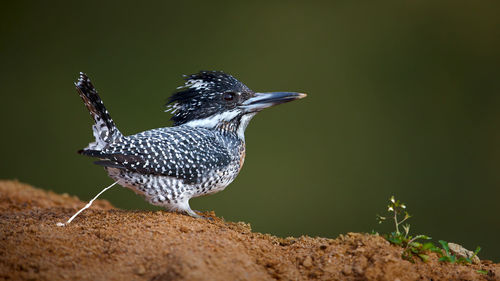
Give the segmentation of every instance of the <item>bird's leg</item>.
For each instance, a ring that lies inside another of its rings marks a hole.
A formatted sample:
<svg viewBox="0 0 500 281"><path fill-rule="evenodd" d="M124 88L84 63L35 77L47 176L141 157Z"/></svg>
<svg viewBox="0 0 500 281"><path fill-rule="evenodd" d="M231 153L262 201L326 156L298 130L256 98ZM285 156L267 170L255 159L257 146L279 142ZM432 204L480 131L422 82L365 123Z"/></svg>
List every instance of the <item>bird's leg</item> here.
<svg viewBox="0 0 500 281"><path fill-rule="evenodd" d="M186 214L192 217L200 219L204 219L213 220L212 218L203 216L198 214L198 213L202 213L199 211L193 211L190 207L188 202L186 202L182 211Z"/></svg>
<svg viewBox="0 0 500 281"><path fill-rule="evenodd" d="M205 217L198 214L190 208L184 211L186 214L195 218L205 218Z"/></svg>
<svg viewBox="0 0 500 281"><path fill-rule="evenodd" d="M203 213L199 211L194 211L190 208L186 210L185 211L186 214L195 218L210 220L213 220L213 218L200 215L197 213Z"/></svg>

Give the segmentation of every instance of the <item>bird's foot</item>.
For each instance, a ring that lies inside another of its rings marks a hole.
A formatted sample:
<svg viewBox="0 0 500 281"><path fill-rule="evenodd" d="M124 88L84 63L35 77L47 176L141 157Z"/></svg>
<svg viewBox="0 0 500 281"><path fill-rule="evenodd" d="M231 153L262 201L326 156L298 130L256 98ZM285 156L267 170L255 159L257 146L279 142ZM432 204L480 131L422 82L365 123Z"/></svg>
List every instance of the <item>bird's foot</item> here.
<svg viewBox="0 0 500 281"><path fill-rule="evenodd" d="M205 219L213 221L214 219L212 217L208 217L201 215L200 214L202 214L202 212L198 211L194 211L190 209L188 210L186 210L186 214L192 217L201 219ZM199 214L197 213L201 213Z"/></svg>

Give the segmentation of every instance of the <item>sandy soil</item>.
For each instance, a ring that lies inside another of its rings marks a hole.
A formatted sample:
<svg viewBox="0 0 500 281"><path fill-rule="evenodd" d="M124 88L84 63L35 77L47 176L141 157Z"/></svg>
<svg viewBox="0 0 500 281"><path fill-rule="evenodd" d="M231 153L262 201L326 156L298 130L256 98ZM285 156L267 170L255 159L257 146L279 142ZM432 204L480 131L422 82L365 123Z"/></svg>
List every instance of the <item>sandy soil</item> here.
<svg viewBox="0 0 500 281"><path fill-rule="evenodd" d="M15 181L0 181L0 280L275 280L304 280L308 279L327 280L500 280L500 265L485 260L479 265L460 265L440 263L434 254L428 263L418 261L413 264L400 258L401 249L391 245L382 238L374 235L349 233L335 239L303 237L285 239L269 235L252 232L249 224L227 222L208 213L214 220L196 219L182 215L160 211L127 211L114 208L106 201L96 201L92 207L84 212L69 225L57 228L56 223L65 220L85 204L74 197L47 192ZM479 269L486 270L488 274L477 273Z"/></svg>

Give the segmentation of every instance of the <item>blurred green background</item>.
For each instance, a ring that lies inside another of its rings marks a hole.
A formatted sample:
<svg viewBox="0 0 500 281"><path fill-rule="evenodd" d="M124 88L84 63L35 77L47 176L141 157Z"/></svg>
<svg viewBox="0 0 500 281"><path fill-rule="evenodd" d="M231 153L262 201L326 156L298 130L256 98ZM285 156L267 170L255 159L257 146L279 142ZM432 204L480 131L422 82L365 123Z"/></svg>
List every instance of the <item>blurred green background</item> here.
<svg viewBox="0 0 500 281"><path fill-rule="evenodd" d="M69 193L87 201L111 182L101 167L75 152L92 141L91 118L73 86L80 70L86 72L92 79L120 130L126 134L170 125L169 114L163 112L166 99L182 82L181 75L204 70L222 70L235 76L256 91L298 91L310 94L306 99L266 110L255 117L246 131L247 155L245 165L239 176L225 191L212 196L192 199L193 209L212 210L227 220L251 222L253 230L282 236L301 235L333 237L348 232L390 231L391 225L376 225L375 214L385 214L388 198L393 195L407 203L411 215L412 232L459 243L470 249L482 246L480 257L500 261L500 112L500 1L386 1L333 1L322 3L179 1L175 3L82 1L38 2L11 1L2 5L1 16L0 72L1 102L0 178L17 179L45 189ZM101 196L119 207L129 209L154 209L128 189L114 188Z"/></svg>

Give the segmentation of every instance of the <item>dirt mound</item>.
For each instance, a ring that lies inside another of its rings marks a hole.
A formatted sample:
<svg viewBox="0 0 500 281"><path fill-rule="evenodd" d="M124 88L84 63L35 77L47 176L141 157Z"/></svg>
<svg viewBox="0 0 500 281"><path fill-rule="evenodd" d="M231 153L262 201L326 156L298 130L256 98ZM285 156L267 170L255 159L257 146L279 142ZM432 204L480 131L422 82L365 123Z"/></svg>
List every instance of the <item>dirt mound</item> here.
<svg viewBox="0 0 500 281"><path fill-rule="evenodd" d="M440 263L434 254L427 263L419 261L413 264L401 258L401 249L391 245L379 236L355 233L340 236L336 239L303 237L286 239L252 232L249 224L227 222L208 213L214 220L196 219L182 215L160 211L126 211L113 208L107 201L98 201L66 227L57 227L56 223L67 219L79 208L85 204L76 198L45 191L14 181L0 181L0 279L7 280L271 280L299 280L308 279L331 280L500 280L500 264L484 261L479 265L461 265ZM477 270L486 270L487 274L478 273Z"/></svg>

